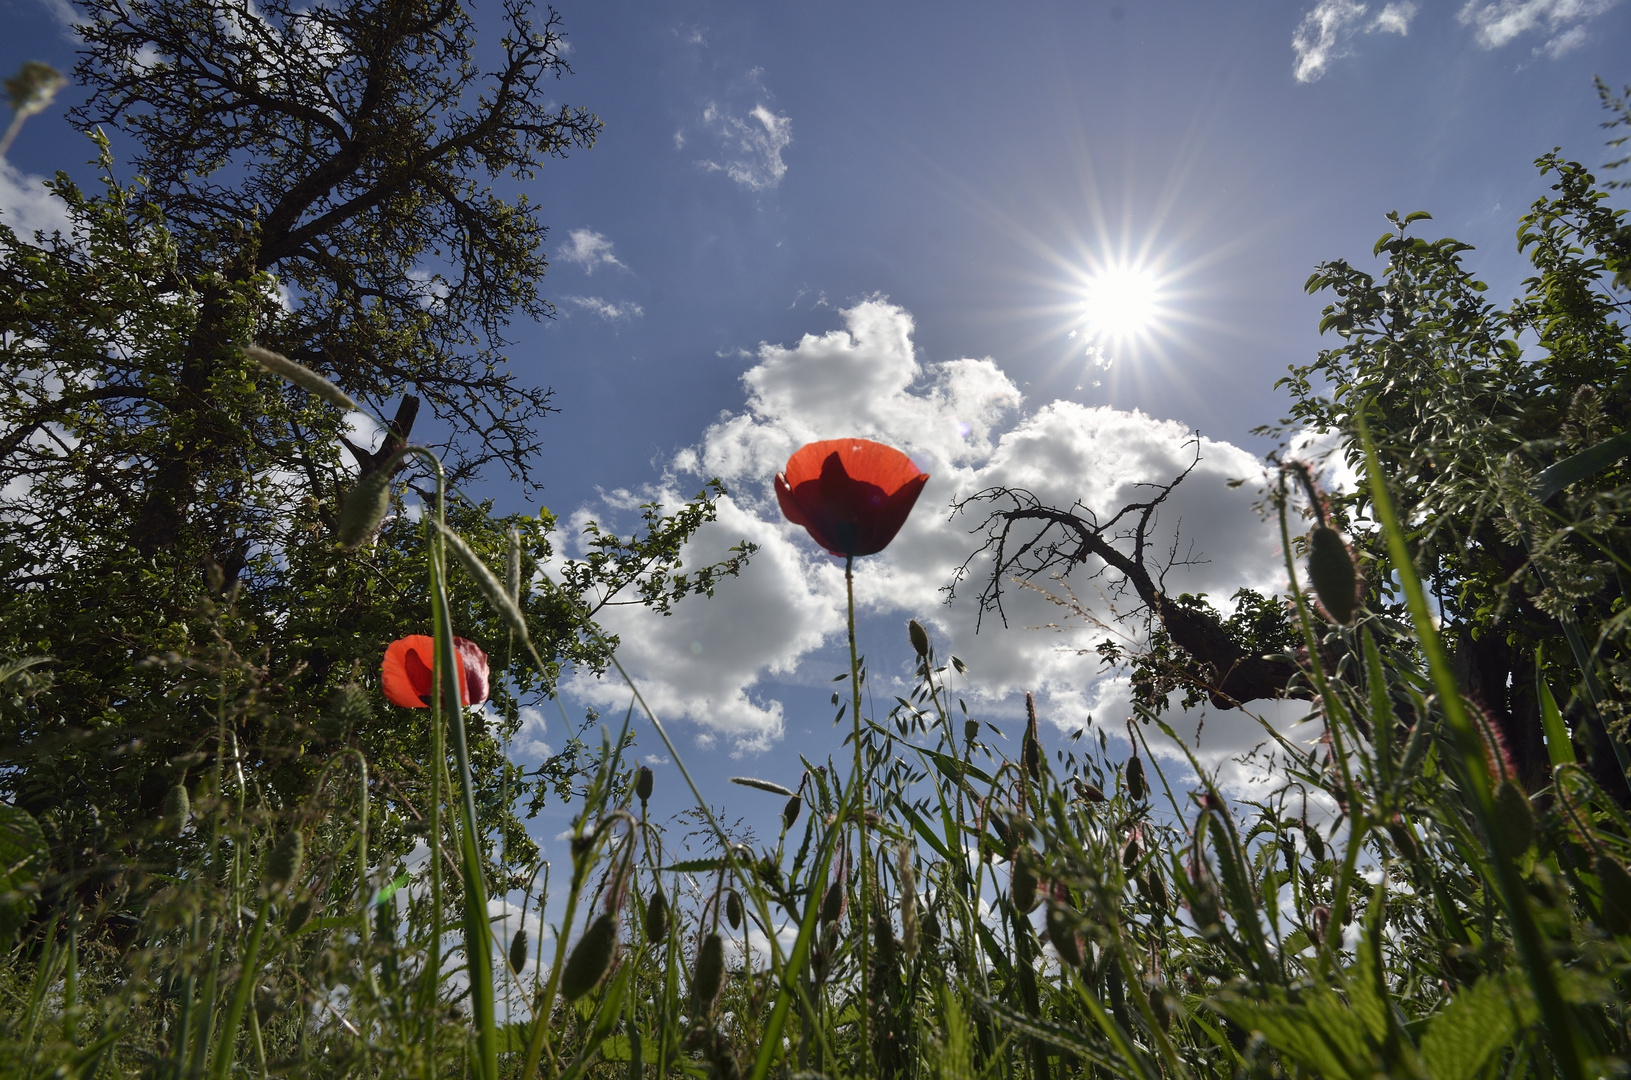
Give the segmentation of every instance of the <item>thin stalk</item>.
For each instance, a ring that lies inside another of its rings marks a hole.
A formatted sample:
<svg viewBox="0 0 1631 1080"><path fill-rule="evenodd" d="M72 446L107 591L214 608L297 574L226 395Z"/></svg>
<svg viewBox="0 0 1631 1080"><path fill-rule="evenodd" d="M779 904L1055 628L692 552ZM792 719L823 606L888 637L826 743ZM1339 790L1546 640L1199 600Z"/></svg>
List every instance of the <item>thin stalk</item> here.
<svg viewBox="0 0 1631 1080"><path fill-rule="evenodd" d="M224 1080L232 1066L237 1033L255 981L258 956L267 920L270 903L269 897L262 896L256 921L246 948L239 977L217 1045L210 1074L213 1080Z"/></svg>
<svg viewBox="0 0 1631 1080"><path fill-rule="evenodd" d="M872 913L871 903L869 842L866 815L866 783L862 745L861 702L853 585L853 555L847 555L845 566L848 635L854 747L854 770L852 782L854 791L855 815L859 832L861 933L860 938L860 1021L862 1076L872 1076L870 1037L870 977L869 962Z"/></svg>

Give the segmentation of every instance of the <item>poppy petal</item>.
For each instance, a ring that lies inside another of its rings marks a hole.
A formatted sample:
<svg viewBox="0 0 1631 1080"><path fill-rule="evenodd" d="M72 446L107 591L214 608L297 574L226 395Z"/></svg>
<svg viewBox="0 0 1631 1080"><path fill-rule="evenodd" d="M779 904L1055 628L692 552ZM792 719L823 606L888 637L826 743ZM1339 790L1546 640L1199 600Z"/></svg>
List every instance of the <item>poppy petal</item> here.
<svg viewBox="0 0 1631 1080"><path fill-rule="evenodd" d="M868 555L882 550L901 529L928 477L901 451L867 439L838 439L808 444L796 451L774 481L779 503L788 521L803 526L817 543L835 555Z"/></svg>
<svg viewBox="0 0 1631 1080"><path fill-rule="evenodd" d="M426 661L433 655L434 642L427 635L411 635L392 642L387 648L382 665L382 688L388 700L395 705L408 708L425 708L428 704L425 698L430 691L432 683L430 664Z"/></svg>
<svg viewBox="0 0 1631 1080"><path fill-rule="evenodd" d="M459 661L462 675L461 690L461 701L466 706L483 703L489 697L489 667L488 658L484 651L474 642L455 636L453 640L456 655Z"/></svg>

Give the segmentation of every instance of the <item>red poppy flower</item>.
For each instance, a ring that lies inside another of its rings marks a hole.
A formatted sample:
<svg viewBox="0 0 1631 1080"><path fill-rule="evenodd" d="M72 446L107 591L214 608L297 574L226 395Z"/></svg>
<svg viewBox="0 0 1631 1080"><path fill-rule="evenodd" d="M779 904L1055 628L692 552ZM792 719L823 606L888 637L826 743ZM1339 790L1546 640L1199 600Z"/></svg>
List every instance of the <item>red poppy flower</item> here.
<svg viewBox="0 0 1631 1080"><path fill-rule="evenodd" d="M904 523L928 478L903 452L867 439L840 439L810 443L795 452L774 482L779 502L786 519L805 527L815 541L834 555L851 556L874 554L888 545Z"/></svg>
<svg viewBox="0 0 1631 1080"><path fill-rule="evenodd" d="M402 708L428 708L427 698L432 689L433 638L426 635L411 635L390 643L386 651L382 667L382 687L388 700ZM466 706L486 701L489 691L489 672L486 654L475 643L459 637L453 638L462 703Z"/></svg>

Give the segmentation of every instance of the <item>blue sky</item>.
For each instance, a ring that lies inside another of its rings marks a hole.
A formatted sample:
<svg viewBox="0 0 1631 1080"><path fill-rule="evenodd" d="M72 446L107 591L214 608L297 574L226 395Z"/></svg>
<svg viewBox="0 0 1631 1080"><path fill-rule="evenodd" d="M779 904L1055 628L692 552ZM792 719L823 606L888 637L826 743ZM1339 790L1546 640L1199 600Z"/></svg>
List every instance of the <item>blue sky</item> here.
<svg viewBox="0 0 1631 1080"><path fill-rule="evenodd" d="M991 482L1026 483L1053 497L1105 507L1182 466L1186 431L1201 429L1206 459L1167 523L1212 560L1173 581L1224 598L1240 583L1272 589L1280 580L1276 542L1226 479L1249 475L1268 446L1249 432L1285 412L1273 380L1316 354L1319 300L1301 288L1321 259L1366 261L1388 210L1433 212L1424 230L1477 244L1469 258L1502 297L1524 276L1512 241L1519 213L1546 190L1530 163L1554 145L1595 167L1607 158L1591 76L1626 83L1631 6L1609 0L1022 3L565 3L560 4L575 73L558 83L559 99L597 111L606 128L595 149L549 165L525 188L551 225L546 293L560 309L553 323L514 326L513 361L526 378L555 387L562 412L545 427L547 504L559 514L626 520L632 502L691 494L708 475L722 475L734 494L698 556L750 537L764 549L748 575L663 621L619 614L629 660L712 777L755 770L787 783L792 749L820 755L836 747L826 680L841 669L841 572L776 514L769 477L802 440L860 434L899 444L935 476L901 539L857 576L877 695L886 702L909 659L904 621L916 614L972 665L969 707L1010 724L1021 689L1034 688L1062 731L1094 717L1120 726L1126 687L1078 653L1104 633L1026 629L1060 617L1041 596L1021 605L1011 630L974 633L970 605L940 606L938 590L972 542L944 513L951 496ZM63 167L88 180L89 145L49 112L25 127L0 183L0 212L35 213L37 178ZM68 71L74 50L58 8L38 0L1 0L0 69L40 58ZM1127 271L1157 293L1138 332L1107 331L1140 297L1093 308L1094 281ZM1202 747L1216 764L1256 740L1254 724L1214 716ZM624 692L578 679L572 700L618 710ZM560 737L558 718L528 732L531 750ZM500 510L529 509L520 491L493 488Z"/></svg>

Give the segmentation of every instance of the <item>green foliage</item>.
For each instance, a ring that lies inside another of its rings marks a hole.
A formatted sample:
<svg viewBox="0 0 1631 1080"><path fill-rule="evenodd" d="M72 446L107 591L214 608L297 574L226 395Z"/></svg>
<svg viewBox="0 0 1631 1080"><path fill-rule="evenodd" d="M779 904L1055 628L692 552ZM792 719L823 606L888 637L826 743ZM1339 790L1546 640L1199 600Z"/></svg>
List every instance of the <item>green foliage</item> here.
<svg viewBox="0 0 1631 1080"><path fill-rule="evenodd" d="M1521 219L1517 241L1536 271L1514 302L1498 308L1463 262L1469 246L1450 239L1428 241L1412 234L1426 214L1390 215L1393 228L1375 244L1388 263L1378 278L1342 260L1324 264L1308 281L1308 290L1331 295L1320 326L1344 342L1279 382L1293 394L1292 421L1303 428L1343 433L1350 465L1358 464L1357 424L1367 423L1410 535L1415 558L1444 622L1461 682L1491 714L1525 777L1532 781L1549 764L1535 679L1537 662L1545 682L1572 690L1564 707L1604 779L1618 771L1601 727L1623 728L1631 683L1628 599L1631 485L1624 450L1625 417L1631 414L1631 347L1623 317L1622 276L1631 264L1631 235L1584 168L1550 153L1536 163L1554 188ZM1370 494L1362 489L1328 499L1336 521L1347 525L1371 516ZM1378 611L1403 611L1393 580L1368 572L1368 602ZM1348 530L1363 566L1381 559L1380 534ZM1567 640L1571 623L1578 626L1579 647Z"/></svg>

